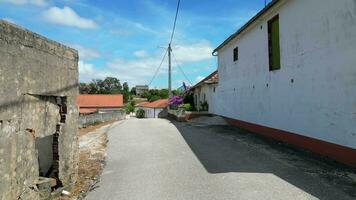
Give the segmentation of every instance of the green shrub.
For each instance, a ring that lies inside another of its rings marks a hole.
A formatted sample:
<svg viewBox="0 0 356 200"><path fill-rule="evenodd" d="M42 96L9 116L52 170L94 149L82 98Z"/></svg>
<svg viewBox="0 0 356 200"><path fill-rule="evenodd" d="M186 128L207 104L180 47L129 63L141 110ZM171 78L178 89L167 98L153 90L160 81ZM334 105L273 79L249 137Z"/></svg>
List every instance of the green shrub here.
<svg viewBox="0 0 356 200"><path fill-rule="evenodd" d="M182 108L186 111L193 111L193 106L191 104L188 103L184 104L183 104L179 107Z"/></svg>
<svg viewBox="0 0 356 200"><path fill-rule="evenodd" d="M138 109L136 112L136 117L139 118L144 118L145 116L145 111L142 109Z"/></svg>
<svg viewBox="0 0 356 200"><path fill-rule="evenodd" d="M125 109L126 110L126 114L128 114L132 112L134 112L135 108L132 104L128 104Z"/></svg>

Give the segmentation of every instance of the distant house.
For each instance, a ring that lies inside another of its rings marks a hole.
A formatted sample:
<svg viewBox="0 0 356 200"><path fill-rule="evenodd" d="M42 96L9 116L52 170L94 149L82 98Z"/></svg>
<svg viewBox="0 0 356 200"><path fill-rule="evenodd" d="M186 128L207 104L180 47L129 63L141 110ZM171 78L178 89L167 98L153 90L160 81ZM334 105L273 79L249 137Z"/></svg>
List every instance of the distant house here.
<svg viewBox="0 0 356 200"><path fill-rule="evenodd" d="M161 117L164 113L168 105L168 99L162 99L152 102L144 102L137 105L136 108L140 108L144 110L145 112L145 118L157 118Z"/></svg>
<svg viewBox="0 0 356 200"><path fill-rule="evenodd" d="M199 111L209 111L213 103L213 96L216 90L216 89L218 82L218 71L214 71L214 72L205 78L190 89L194 94L194 100L195 108Z"/></svg>
<svg viewBox="0 0 356 200"><path fill-rule="evenodd" d="M137 96L141 96L145 93L144 92L149 90L149 86L147 85L136 85L135 90Z"/></svg>
<svg viewBox="0 0 356 200"><path fill-rule="evenodd" d="M274 0L214 50L213 55L218 57L219 85L216 91L215 108L213 113L226 117L230 122L249 130L267 136L292 144L351 165L356 166L356 40L356 4L354 0L303 0Z"/></svg>
<svg viewBox="0 0 356 200"><path fill-rule="evenodd" d="M121 95L100 95L82 94L84 95L79 95L77 98L77 104L79 108L80 112L80 114L84 114L97 113L95 112L101 113L114 112L119 110L123 108L124 107L123 102L123 96Z"/></svg>

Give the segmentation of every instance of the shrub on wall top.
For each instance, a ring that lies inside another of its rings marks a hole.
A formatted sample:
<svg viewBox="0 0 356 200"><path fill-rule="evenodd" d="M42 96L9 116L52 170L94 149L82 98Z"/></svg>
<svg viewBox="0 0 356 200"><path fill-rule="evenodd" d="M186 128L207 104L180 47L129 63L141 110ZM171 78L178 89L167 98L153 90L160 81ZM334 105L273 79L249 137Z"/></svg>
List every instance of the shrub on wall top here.
<svg viewBox="0 0 356 200"><path fill-rule="evenodd" d="M136 117L139 118L144 118L145 116L145 111L142 109L138 109L136 112Z"/></svg>

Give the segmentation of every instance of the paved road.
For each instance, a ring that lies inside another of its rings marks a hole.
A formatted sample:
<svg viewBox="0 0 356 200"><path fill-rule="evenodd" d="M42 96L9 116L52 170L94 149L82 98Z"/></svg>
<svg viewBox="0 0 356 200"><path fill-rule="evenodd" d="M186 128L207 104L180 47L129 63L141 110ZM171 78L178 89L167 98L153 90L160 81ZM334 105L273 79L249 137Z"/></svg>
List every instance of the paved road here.
<svg viewBox="0 0 356 200"><path fill-rule="evenodd" d="M253 200L271 199L275 200L310 199L356 199L349 196L355 194L351 185L337 174L336 170L326 164L320 168L318 161L304 161L313 158L307 158L284 149L285 147L275 148L268 142L240 132L236 128L225 126L207 126L199 124L181 123L175 123L162 119L131 119L120 122L109 131L108 158L107 165L102 175L102 179L97 188L88 195L88 200L180 200L222 200L226 199ZM325 169L332 172L333 176L326 174Z"/></svg>

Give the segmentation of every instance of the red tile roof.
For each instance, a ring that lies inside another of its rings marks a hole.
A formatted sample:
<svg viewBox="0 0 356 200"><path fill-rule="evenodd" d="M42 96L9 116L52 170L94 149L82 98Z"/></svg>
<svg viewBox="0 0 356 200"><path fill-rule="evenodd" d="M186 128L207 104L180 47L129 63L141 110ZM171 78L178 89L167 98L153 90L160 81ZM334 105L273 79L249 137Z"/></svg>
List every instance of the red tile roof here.
<svg viewBox="0 0 356 200"><path fill-rule="evenodd" d="M136 105L136 106L141 107L142 107L150 103L151 102L144 101L146 102L142 102Z"/></svg>
<svg viewBox="0 0 356 200"><path fill-rule="evenodd" d="M98 110L96 109L92 109L80 108L79 111L80 114L87 114L94 113Z"/></svg>
<svg viewBox="0 0 356 200"><path fill-rule="evenodd" d="M82 95L79 95L77 98L77 105L81 108L114 108L123 107L123 96L121 95L93 95L86 94Z"/></svg>
<svg viewBox="0 0 356 200"><path fill-rule="evenodd" d="M163 108L168 106L168 99L162 99L149 103L142 105L142 107L155 108Z"/></svg>
<svg viewBox="0 0 356 200"><path fill-rule="evenodd" d="M210 84L214 83L218 83L219 79L218 72L217 70L215 71L199 82L190 89L193 89L200 86L205 83Z"/></svg>

